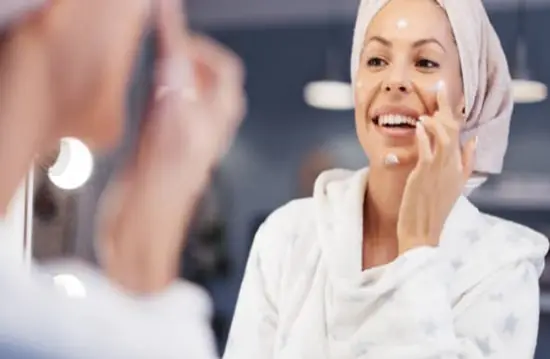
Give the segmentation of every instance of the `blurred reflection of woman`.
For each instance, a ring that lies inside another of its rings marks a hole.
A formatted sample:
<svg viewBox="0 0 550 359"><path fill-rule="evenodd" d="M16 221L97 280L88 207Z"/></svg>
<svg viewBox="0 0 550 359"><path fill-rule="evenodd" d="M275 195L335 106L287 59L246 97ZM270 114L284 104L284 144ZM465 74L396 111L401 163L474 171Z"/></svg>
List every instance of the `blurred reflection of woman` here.
<svg viewBox="0 0 550 359"><path fill-rule="evenodd" d="M249 258L225 355L225 359L280 358L371 358L375 359L482 358L532 358L536 345L539 310L539 278L548 246L546 237L523 226L483 214L464 196L487 175L501 172L513 105L508 67L499 41L480 0L405 0L375 1L363 0L359 8L352 53L352 76L355 92L355 116L358 138L371 163L370 168L353 173L340 170L324 172L317 180L313 198L294 201L275 211L259 229Z"/></svg>
<svg viewBox="0 0 550 359"><path fill-rule="evenodd" d="M245 108L242 67L236 56L212 41L198 35L190 35L185 26L180 0L105 0L79 1L1 0L0 5L0 113L0 215L5 214L10 201L37 154L42 154L66 136L82 138L93 150L108 150L119 143L124 132L124 112L127 89L142 35L147 26L155 26L157 39L155 86L135 155L111 185L104 199L98 229L98 246L104 273L93 275L82 269L88 292L87 298L70 298L59 292L34 265L32 272L4 247L0 250L0 358L159 358L213 358L217 356L213 345L208 313L202 294L186 285L176 286L180 255L185 243L183 236L193 215L195 203L208 183L211 172L238 127ZM0 238L2 243L11 238Z"/></svg>

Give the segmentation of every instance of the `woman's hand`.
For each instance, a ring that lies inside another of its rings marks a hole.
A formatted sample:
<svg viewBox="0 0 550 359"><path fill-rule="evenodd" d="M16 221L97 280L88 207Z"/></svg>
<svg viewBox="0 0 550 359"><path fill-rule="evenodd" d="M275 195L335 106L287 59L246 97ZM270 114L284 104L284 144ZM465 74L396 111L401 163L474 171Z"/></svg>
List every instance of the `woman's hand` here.
<svg viewBox="0 0 550 359"><path fill-rule="evenodd" d="M211 171L232 139L244 115L245 104L243 67L237 57L211 40L188 34L183 23L181 0L155 0L158 5L158 70L156 82L157 90L139 145L135 160L127 166L110 186L103 201L98 234L100 257L107 274L126 289L137 292L150 293L164 289L177 275L188 224L193 214L195 204L208 182Z"/></svg>
<svg viewBox="0 0 550 359"><path fill-rule="evenodd" d="M421 246L438 246L443 226L452 208L462 191L465 183L471 174L476 138L469 140L461 151L459 135L462 123L462 119L457 119L449 103L445 86L441 86L437 96L438 110L433 117L423 117L417 125L416 129L418 152L418 161L416 166L409 176L405 188L400 209L397 228L400 255L410 249Z"/></svg>

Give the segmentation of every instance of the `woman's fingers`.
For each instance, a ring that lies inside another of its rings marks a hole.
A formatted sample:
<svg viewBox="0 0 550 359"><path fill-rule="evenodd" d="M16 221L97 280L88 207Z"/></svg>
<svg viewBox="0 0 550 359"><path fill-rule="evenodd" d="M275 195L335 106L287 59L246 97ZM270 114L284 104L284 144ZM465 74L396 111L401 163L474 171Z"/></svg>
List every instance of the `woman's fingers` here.
<svg viewBox="0 0 550 359"><path fill-rule="evenodd" d="M186 12L185 11L184 0L156 0L156 23L158 47L156 55L163 59L185 56L185 51L186 40L189 36Z"/></svg>
<svg viewBox="0 0 550 359"><path fill-rule="evenodd" d="M455 154L459 154L459 140L458 142L459 135L458 131L454 128L454 125L450 125L448 120L443 120L438 112L434 117L423 116L421 120L427 132L433 140L434 158L435 162L442 164Z"/></svg>
<svg viewBox="0 0 550 359"><path fill-rule="evenodd" d="M195 71L192 59L192 50L190 47L190 38L185 11L182 0L157 0L156 17L157 41L156 76L156 97L160 98L171 92L172 93L179 91L181 95L186 97L191 100L197 98L196 80L194 74Z"/></svg>
<svg viewBox="0 0 550 359"><path fill-rule="evenodd" d="M222 155L228 141L232 138L244 116L246 111L246 98L244 88L244 66L238 56L228 49L207 37L196 35L192 40L193 59L195 64L196 73L195 77L199 95L199 101L203 102L214 115L210 116L210 129L220 143L220 155Z"/></svg>
<svg viewBox="0 0 550 359"><path fill-rule="evenodd" d="M475 157L475 153L477 145L477 136L475 136L468 140L464 145L462 149L462 163L463 177L465 181L470 177L473 171Z"/></svg>
<svg viewBox="0 0 550 359"><path fill-rule="evenodd" d="M146 290L163 285L175 273L172 265L176 263L184 241L186 230L193 213L195 203L208 181L211 168L216 165L224 145L232 138L244 113L244 69L238 57L212 40L196 35L190 36L186 28L184 11L179 0L157 0L158 63L156 83L157 93L143 131L136 159L122 176L127 179L115 185L113 194L116 219L107 234L107 254L111 253L113 275L131 287ZM139 277L149 277L149 280L139 280ZM192 89L195 96L189 96Z"/></svg>
<svg viewBox="0 0 550 359"><path fill-rule="evenodd" d="M418 160L419 165L424 167L432 164L434 157L433 151L432 151L429 138L424 126L422 123L418 123L416 129L416 134L419 157Z"/></svg>
<svg viewBox="0 0 550 359"><path fill-rule="evenodd" d="M192 42L192 48L197 67L199 85L204 91L202 92L206 100L210 100L214 101L214 105L219 107L219 111L235 110L234 102L242 97L244 92L244 66L238 56L228 49L207 37L199 35L194 35Z"/></svg>

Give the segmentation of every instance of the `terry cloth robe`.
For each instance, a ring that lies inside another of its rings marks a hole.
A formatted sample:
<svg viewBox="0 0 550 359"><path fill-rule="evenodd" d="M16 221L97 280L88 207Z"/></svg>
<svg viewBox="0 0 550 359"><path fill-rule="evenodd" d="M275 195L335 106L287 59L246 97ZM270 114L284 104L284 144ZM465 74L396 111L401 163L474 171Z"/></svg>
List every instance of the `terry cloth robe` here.
<svg viewBox="0 0 550 359"><path fill-rule="evenodd" d="M388 264L362 271L362 208L368 169L355 172L336 170L323 173L317 181L313 198L295 200L275 211L260 228L254 241L241 288L224 359L460 359L533 359L537 338L539 315L539 278L544 266L544 258L548 250L548 239L527 227L481 213L465 196L458 199L447 220L438 247L420 247L407 252Z"/></svg>

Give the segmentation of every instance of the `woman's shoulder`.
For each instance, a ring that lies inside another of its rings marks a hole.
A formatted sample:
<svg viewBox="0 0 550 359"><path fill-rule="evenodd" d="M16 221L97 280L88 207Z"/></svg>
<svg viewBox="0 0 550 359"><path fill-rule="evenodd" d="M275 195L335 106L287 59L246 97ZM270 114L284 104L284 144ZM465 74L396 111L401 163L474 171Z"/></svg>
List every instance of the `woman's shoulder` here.
<svg viewBox="0 0 550 359"><path fill-rule="evenodd" d="M539 254L544 257L548 251L549 246L548 239L545 235L527 226L507 219L484 213L480 213L482 218L481 239L499 241L513 250L517 250L522 248Z"/></svg>
<svg viewBox="0 0 550 359"><path fill-rule="evenodd" d="M270 214L259 228L254 238L251 255L255 255L259 261L263 263L263 266L266 271L274 271L281 275L282 267L286 267L285 271L298 265L306 260L306 257L314 261L320 248L317 239L316 222L315 218L316 210L313 198L302 198L293 200L275 210Z"/></svg>
<svg viewBox="0 0 550 359"><path fill-rule="evenodd" d="M465 198L461 198L453 210L444 229L443 244L447 251L455 256L462 256L467 257L469 262L481 264L487 268L491 267L498 268L504 265L514 265L521 261L531 261L539 264L547 254L549 245L546 236L524 225L480 211L475 205Z"/></svg>
<svg viewBox="0 0 550 359"><path fill-rule="evenodd" d="M291 201L272 212L260 226L254 238L248 264L247 271L251 268L261 274L263 278L265 289L271 298L277 298L282 283L288 283L287 278L297 276L304 264L317 261L319 250L315 250L317 246L315 238L314 201L311 197Z"/></svg>
<svg viewBox="0 0 550 359"><path fill-rule="evenodd" d="M549 246L546 236L524 225L502 218L476 211L461 212L468 220L463 223L461 228L452 228L454 229L442 246L442 252L449 263L454 274L452 282L452 289L453 297L459 298L465 293L471 290L486 280L493 280L497 274L503 271L517 271L535 273L540 277L545 265L545 259ZM533 277L533 283L536 284L537 278Z"/></svg>
<svg viewBox="0 0 550 359"><path fill-rule="evenodd" d="M528 264L534 266L540 275L544 267L545 257L549 248L549 243L546 236L524 225L502 218L479 212L479 220L472 233L466 235L467 239L463 245L460 255L469 258L464 262L486 269L489 273L504 267L517 266L521 264Z"/></svg>

